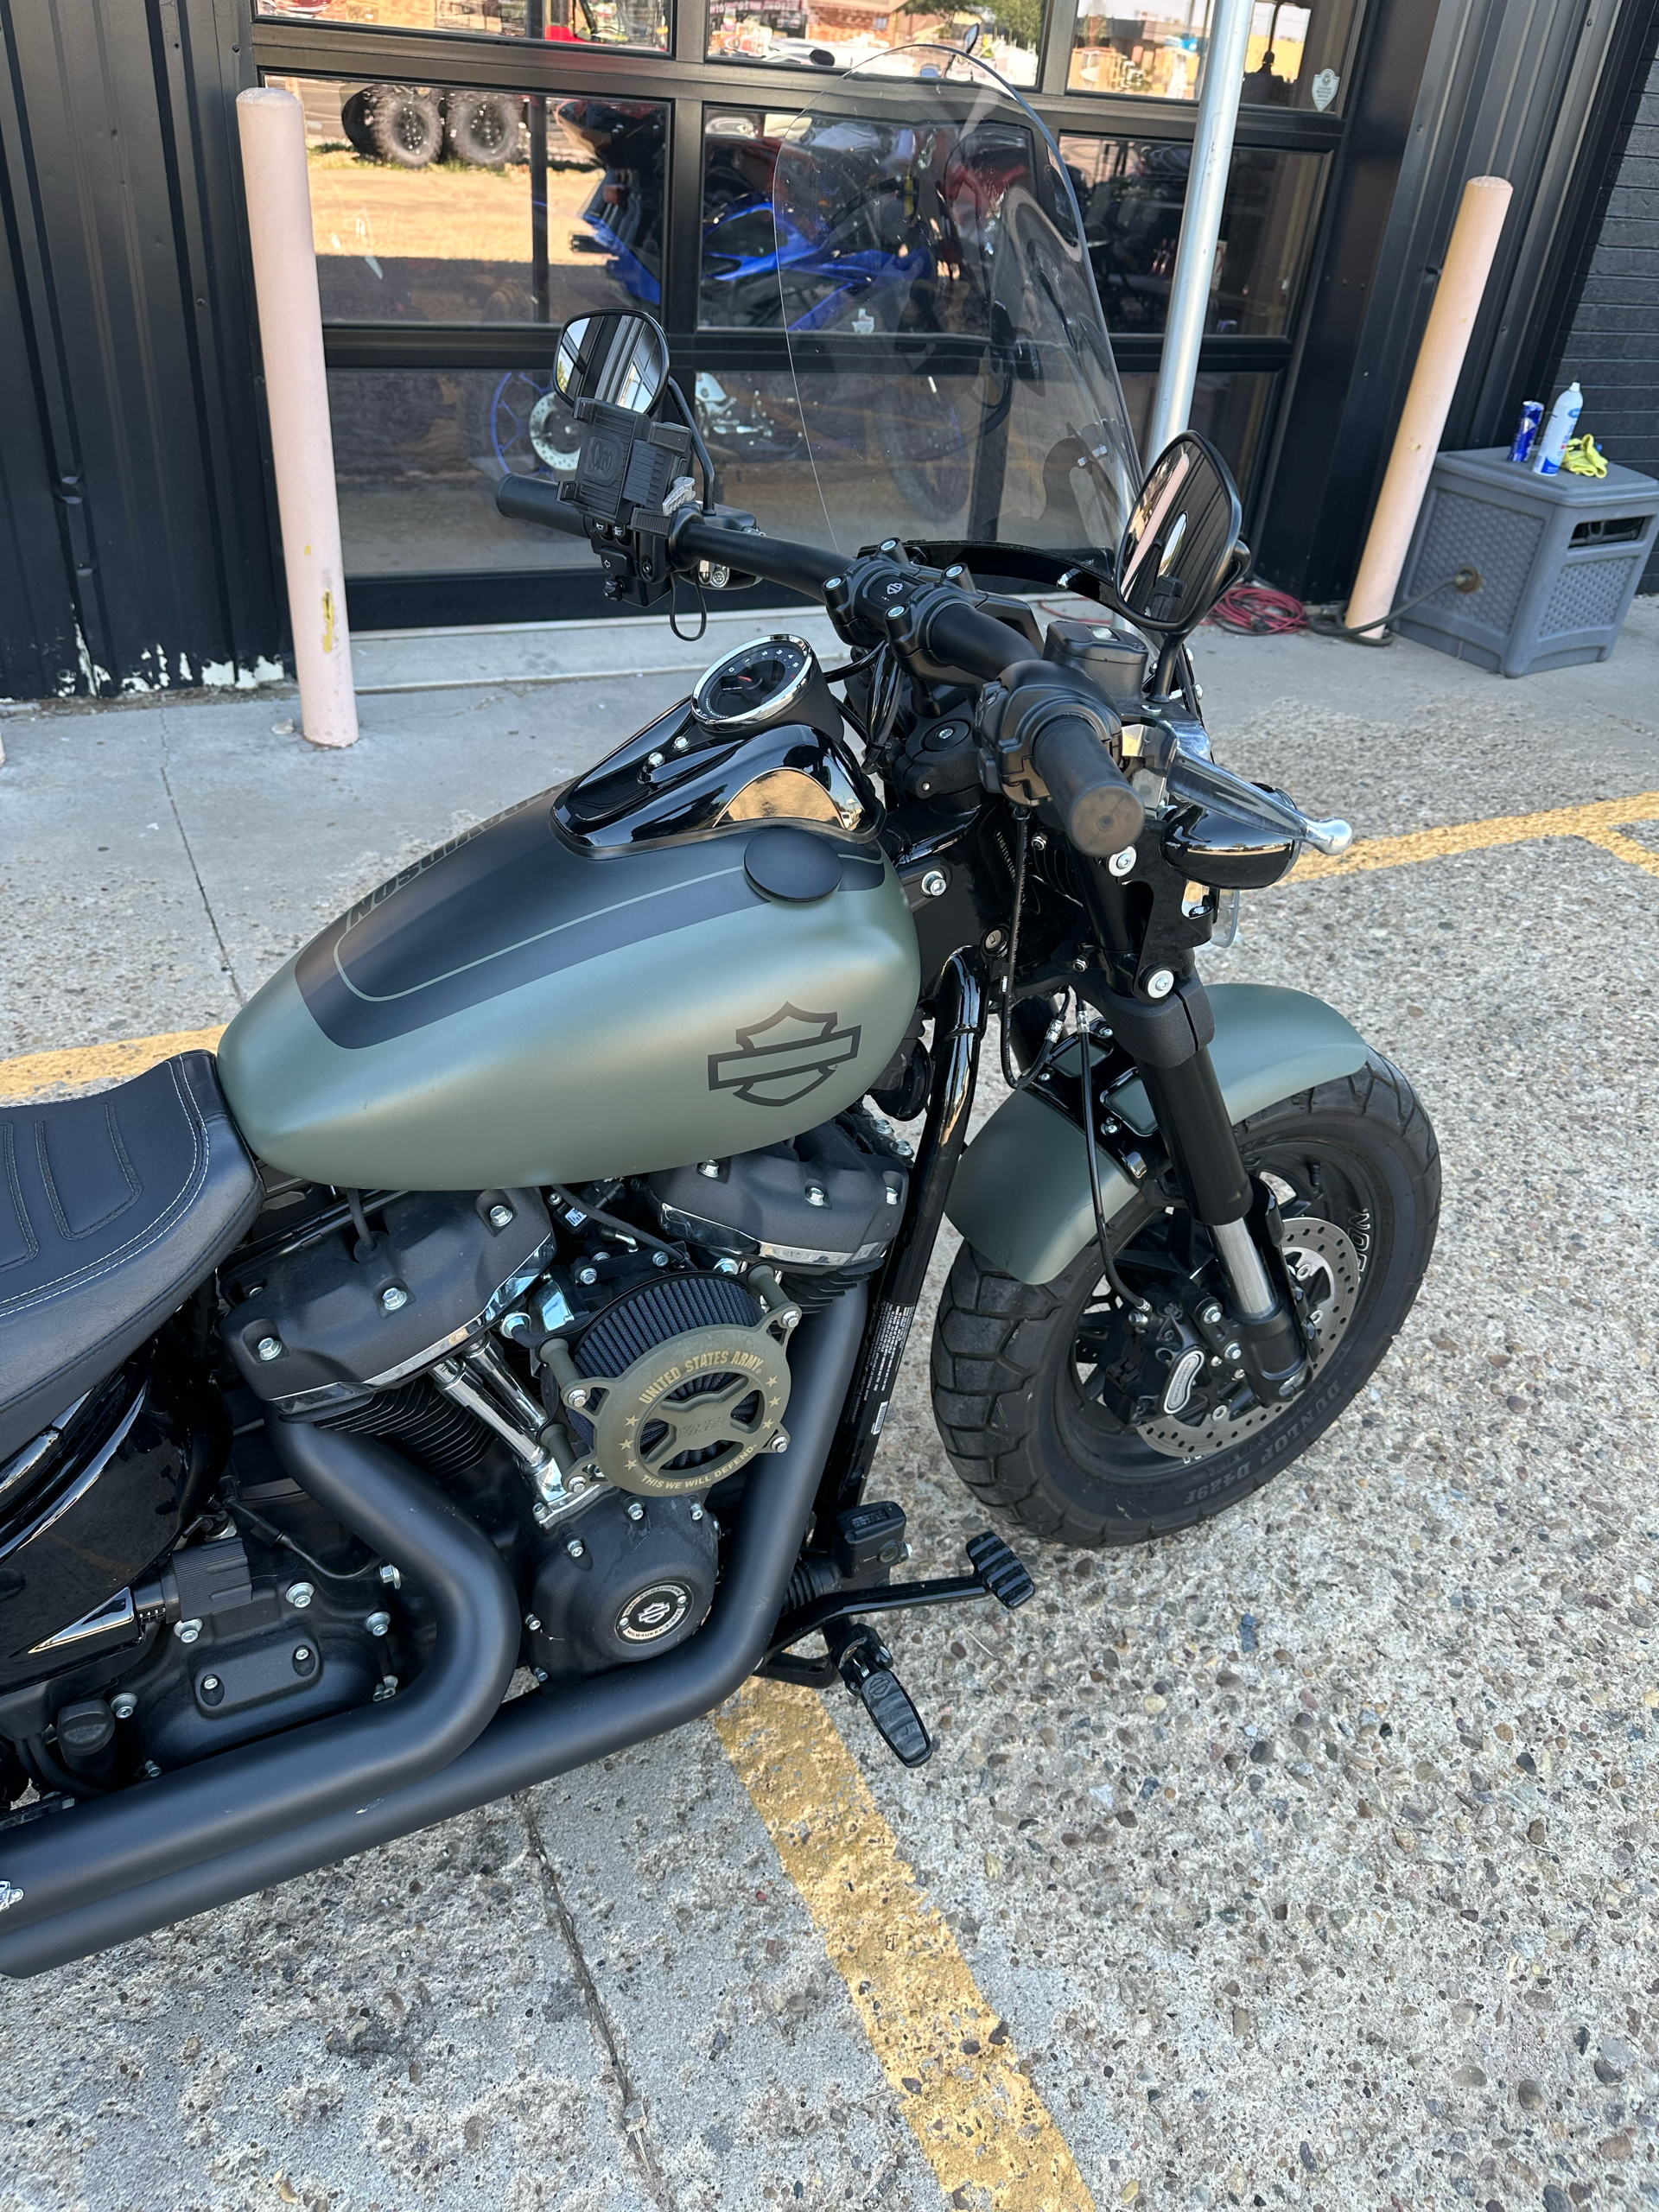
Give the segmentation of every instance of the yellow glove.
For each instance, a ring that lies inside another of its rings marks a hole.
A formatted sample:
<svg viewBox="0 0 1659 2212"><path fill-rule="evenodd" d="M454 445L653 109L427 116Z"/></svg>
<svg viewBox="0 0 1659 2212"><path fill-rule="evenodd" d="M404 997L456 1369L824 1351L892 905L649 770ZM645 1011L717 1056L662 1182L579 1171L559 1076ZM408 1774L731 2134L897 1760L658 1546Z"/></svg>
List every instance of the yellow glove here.
<svg viewBox="0 0 1659 2212"><path fill-rule="evenodd" d="M1577 475L1599 479L1606 477L1608 465L1605 456L1599 450L1592 435L1584 434L1570 441L1565 448L1562 464L1565 469Z"/></svg>

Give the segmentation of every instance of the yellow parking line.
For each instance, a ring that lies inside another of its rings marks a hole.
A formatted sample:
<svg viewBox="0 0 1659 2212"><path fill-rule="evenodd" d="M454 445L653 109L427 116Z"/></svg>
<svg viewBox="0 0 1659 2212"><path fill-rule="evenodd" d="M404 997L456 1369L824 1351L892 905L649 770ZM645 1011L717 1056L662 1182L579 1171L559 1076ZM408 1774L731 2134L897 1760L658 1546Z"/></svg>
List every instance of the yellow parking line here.
<svg viewBox="0 0 1659 2212"><path fill-rule="evenodd" d="M786 1872L806 1903L912 2130L948 2197L1005 2212L1094 2212L1094 2200L1053 2118L1026 2073L994 2008L986 2001L943 1917L925 1897L817 1692L754 1679L713 1718L727 1752L770 1834Z"/></svg>
<svg viewBox="0 0 1659 2212"><path fill-rule="evenodd" d="M1653 855L1630 839L1614 839L1608 835L1617 825L1659 818L1659 792L1649 792L1625 798L1433 828L1392 837L1358 840L1347 854L1335 858L1305 852L1290 880L1298 883L1401 866L1508 844L1571 836L1584 837L1655 873Z"/></svg>
<svg viewBox="0 0 1659 2212"><path fill-rule="evenodd" d="M1584 830L1577 833L1590 842L1654 875L1659 876L1659 852L1646 847L1610 828L1601 827Z"/></svg>
<svg viewBox="0 0 1659 2212"><path fill-rule="evenodd" d="M22 1100L59 1084L86 1084L107 1079L131 1077L173 1055L197 1049L214 1050L224 1033L224 1026L161 1034L118 1042L24 1055L0 1062L0 1099Z"/></svg>

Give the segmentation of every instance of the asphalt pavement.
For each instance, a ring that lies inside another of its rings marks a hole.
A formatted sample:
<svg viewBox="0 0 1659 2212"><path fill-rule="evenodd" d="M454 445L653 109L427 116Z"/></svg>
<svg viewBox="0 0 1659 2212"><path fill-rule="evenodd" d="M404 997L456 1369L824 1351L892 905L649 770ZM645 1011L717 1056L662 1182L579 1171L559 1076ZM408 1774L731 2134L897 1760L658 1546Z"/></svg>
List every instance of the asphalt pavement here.
<svg viewBox="0 0 1659 2212"><path fill-rule="evenodd" d="M1039 1592L1018 1615L915 1616L893 1643L940 1748L918 1773L896 1766L848 1701L757 1687L716 1717L560 1783L0 1995L1 2212L173 2207L690 2212L754 2207L1307 2207L1310 2212L1643 2206L1659 2202L1659 1986L1651 1840L1659 1797L1653 1588L1659 1541L1659 602L1645 601L1609 664L1509 683L1418 647L1201 635L1197 655L1218 757L1357 827L1356 859L1247 900L1241 946L1205 958L1211 978L1296 982L1328 998L1410 1074L1439 1129L1446 1188L1440 1243L1420 1304L1360 1403L1285 1478L1220 1522L1129 1554L1072 1555L1018 1539ZM291 692L10 711L0 718L0 1096L35 1095L119 1071L104 1046L215 1028L321 921L416 853L592 760L675 698L712 652L776 622L738 620L689 649L656 626L359 642L364 736L344 754L306 746ZM874 1481L907 1507L918 1572L951 1567L984 1517L949 1471L931 1424L920 1324Z"/></svg>

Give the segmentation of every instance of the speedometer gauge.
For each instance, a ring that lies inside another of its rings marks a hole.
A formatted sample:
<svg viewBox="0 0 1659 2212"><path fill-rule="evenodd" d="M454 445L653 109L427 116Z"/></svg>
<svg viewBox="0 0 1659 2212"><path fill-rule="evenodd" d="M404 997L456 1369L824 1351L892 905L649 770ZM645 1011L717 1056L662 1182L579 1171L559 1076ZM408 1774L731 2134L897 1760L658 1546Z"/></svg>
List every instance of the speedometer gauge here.
<svg viewBox="0 0 1659 2212"><path fill-rule="evenodd" d="M710 731L736 734L762 729L789 720L810 718L811 696L822 685L822 670L813 648L802 639L781 633L742 645L714 664L702 676L693 694L691 707L698 722Z"/></svg>

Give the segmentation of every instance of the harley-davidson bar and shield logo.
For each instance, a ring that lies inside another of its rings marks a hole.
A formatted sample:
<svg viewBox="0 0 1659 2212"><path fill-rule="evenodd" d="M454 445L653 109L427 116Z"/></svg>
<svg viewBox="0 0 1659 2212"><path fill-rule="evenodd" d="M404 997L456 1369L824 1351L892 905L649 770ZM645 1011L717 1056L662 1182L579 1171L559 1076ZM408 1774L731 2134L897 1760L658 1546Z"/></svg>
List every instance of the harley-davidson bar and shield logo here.
<svg viewBox="0 0 1659 2212"><path fill-rule="evenodd" d="M857 1056L861 1032L858 1025L841 1028L837 1014L805 1013L787 1002L768 1019L736 1031L737 1049L709 1055L709 1090L731 1090L747 1103L774 1108L793 1104L828 1082L837 1070Z"/></svg>

